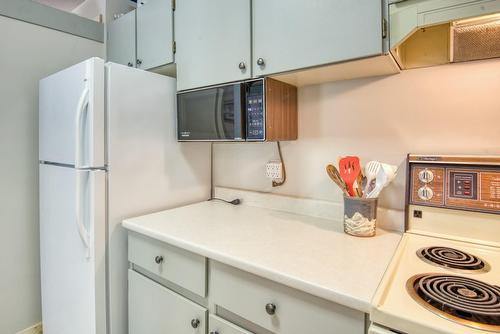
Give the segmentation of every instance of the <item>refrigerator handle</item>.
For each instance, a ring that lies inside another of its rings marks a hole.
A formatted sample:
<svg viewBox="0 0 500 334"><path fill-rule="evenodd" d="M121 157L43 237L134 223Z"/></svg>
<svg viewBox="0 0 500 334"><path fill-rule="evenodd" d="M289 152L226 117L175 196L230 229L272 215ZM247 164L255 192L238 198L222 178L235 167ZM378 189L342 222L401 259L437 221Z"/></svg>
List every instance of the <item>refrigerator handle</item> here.
<svg viewBox="0 0 500 334"><path fill-rule="evenodd" d="M89 100L89 88L85 87L79 100L77 108L75 130L75 168L86 167L81 165L82 161L82 152L85 148L84 137L84 127L85 123L84 116L86 110L88 110Z"/></svg>
<svg viewBox="0 0 500 334"><path fill-rule="evenodd" d="M90 260L90 236L88 231L85 226L84 221L84 209L81 209L85 206L83 202L84 199L82 183L82 174L88 174L90 171L77 171L76 186L76 222L79 234L82 241L85 247L86 251L86 258Z"/></svg>

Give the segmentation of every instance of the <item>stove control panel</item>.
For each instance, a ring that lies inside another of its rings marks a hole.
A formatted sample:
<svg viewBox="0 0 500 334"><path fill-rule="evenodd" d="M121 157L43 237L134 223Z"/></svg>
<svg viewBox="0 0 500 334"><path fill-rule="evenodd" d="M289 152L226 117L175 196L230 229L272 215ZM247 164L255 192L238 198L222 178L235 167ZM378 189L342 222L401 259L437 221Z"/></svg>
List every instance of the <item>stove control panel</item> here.
<svg viewBox="0 0 500 334"><path fill-rule="evenodd" d="M434 192L431 187L430 187L426 185L418 189L418 195L421 200L425 201L429 201L433 198L434 194Z"/></svg>
<svg viewBox="0 0 500 334"><path fill-rule="evenodd" d="M424 183L428 183L432 182L434 178L434 174L433 171L427 168L425 168L418 173L419 179L420 181Z"/></svg>
<svg viewBox="0 0 500 334"><path fill-rule="evenodd" d="M478 173L474 172L462 171L464 172L456 171L451 171L449 174L450 193L449 196L450 198L465 199L470 199L477 200L478 198L477 190L478 186L477 183Z"/></svg>
<svg viewBox="0 0 500 334"><path fill-rule="evenodd" d="M494 213L500 213L500 164L488 165L481 165L480 161L477 165L469 163L448 163L429 161L409 161L410 175L409 204L467 210Z"/></svg>
<svg viewBox="0 0 500 334"><path fill-rule="evenodd" d="M411 200L416 204L427 204L433 206L440 206L444 205L444 191L445 169L441 167L420 165L422 166L415 166L412 170L412 185Z"/></svg>

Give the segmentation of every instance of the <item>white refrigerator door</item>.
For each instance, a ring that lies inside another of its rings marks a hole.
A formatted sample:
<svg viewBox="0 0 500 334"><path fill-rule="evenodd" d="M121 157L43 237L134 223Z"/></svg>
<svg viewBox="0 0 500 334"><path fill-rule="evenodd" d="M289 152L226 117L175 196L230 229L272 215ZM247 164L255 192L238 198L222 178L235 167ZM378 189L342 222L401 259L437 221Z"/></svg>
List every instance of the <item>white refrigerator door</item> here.
<svg viewBox="0 0 500 334"><path fill-rule="evenodd" d="M105 172L101 170L81 170L53 165L40 164L40 242L43 333L48 334L104 334L106 329L105 305L105 196Z"/></svg>
<svg viewBox="0 0 500 334"><path fill-rule="evenodd" d="M108 152L108 216L109 274L110 334L127 334L127 234L121 223L123 219L208 199L210 195L210 143L178 143L176 133L176 79L116 64L106 64L107 96Z"/></svg>
<svg viewBox="0 0 500 334"><path fill-rule="evenodd" d="M104 63L102 59L92 58L88 60L63 70L41 80L39 84L39 160L49 162L72 166L79 168L100 167L104 166Z"/></svg>

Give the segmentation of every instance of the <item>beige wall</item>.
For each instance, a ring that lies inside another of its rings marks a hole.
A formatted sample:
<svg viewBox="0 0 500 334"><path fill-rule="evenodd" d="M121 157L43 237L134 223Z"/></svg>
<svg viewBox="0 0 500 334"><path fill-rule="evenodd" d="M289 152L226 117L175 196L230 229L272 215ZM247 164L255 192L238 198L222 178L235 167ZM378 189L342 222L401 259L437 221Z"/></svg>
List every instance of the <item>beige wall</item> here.
<svg viewBox="0 0 500 334"><path fill-rule="evenodd" d="M407 153L500 154L500 59L405 71L398 75L386 77L354 80L306 87L299 90L299 140L294 142L284 142L282 146L288 177L286 185L273 190L264 170L266 161L278 158L275 144L269 143L253 144L215 144L214 183L219 186L225 186L336 201L342 201L341 193L328 178L324 170L327 163L336 161L338 156L353 154L359 155L364 162L375 159L399 165L403 165ZM402 169L397 181L383 193L381 200L383 206L402 209L404 205L404 170Z"/></svg>
<svg viewBox="0 0 500 334"><path fill-rule="evenodd" d="M41 321L39 261L38 188L38 79L89 57L103 55L103 44L53 30L0 16L0 252L0 333L11 334Z"/></svg>

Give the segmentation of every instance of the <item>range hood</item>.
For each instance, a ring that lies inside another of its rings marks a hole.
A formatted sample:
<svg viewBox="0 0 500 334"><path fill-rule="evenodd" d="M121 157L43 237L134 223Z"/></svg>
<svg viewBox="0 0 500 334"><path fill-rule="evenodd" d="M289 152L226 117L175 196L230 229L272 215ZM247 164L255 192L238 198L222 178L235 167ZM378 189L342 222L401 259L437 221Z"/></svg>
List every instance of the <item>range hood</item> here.
<svg viewBox="0 0 500 334"><path fill-rule="evenodd" d="M406 69L500 57L500 0L404 0L402 1L394 1L389 6L390 38L390 51L401 68Z"/></svg>

